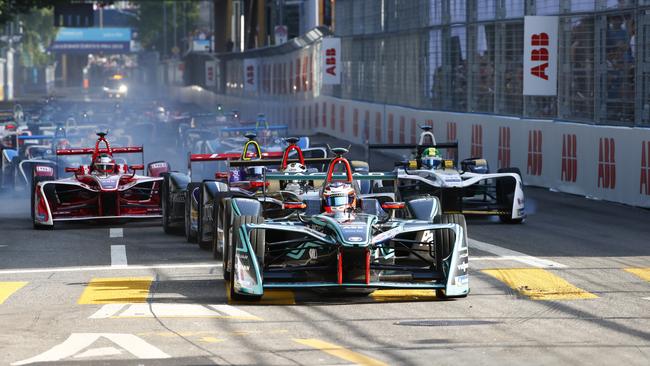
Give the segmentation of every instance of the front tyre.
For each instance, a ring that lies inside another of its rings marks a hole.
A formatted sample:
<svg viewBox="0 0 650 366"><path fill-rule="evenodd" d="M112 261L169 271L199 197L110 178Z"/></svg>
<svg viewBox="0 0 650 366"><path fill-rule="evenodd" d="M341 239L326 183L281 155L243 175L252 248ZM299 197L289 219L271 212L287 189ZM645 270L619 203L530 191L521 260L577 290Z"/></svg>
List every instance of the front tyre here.
<svg viewBox="0 0 650 366"><path fill-rule="evenodd" d="M237 247L241 245L241 239L239 233L240 227L246 224L260 224L264 222L264 219L260 216L237 216L233 218L232 236L233 242L230 254L230 258L233 268L230 274L230 280L228 283L230 295L231 299L235 300L256 301L261 299L262 295L248 295L236 293L234 283L234 274L237 270L237 263L235 259L235 255L237 251ZM265 234L264 230L255 230L251 232L250 239L251 246L258 263L260 274L263 275L265 250Z"/></svg>
<svg viewBox="0 0 650 366"><path fill-rule="evenodd" d="M455 239L455 234L452 230L446 229L441 230L436 230L436 246L435 250L436 258L436 266L438 270L443 272L445 279L449 274L448 259L452 252ZM460 214L443 214L434 218L434 224L457 224L462 227L465 238L464 239L467 243L467 227L464 215ZM440 299L463 298L467 296L466 294L455 296L447 296L444 289L436 289L436 297Z"/></svg>

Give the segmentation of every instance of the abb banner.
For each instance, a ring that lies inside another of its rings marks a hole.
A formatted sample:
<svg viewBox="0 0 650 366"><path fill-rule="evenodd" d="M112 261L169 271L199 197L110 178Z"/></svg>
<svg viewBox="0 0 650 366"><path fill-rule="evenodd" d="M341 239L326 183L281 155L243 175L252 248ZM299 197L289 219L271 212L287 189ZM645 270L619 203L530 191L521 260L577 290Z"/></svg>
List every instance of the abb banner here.
<svg viewBox="0 0 650 366"><path fill-rule="evenodd" d="M253 92L257 91L258 78L257 73L258 75L258 63L256 59L244 59L243 65L244 67L244 90Z"/></svg>
<svg viewBox="0 0 650 366"><path fill-rule="evenodd" d="M214 60L210 60L205 62L205 85L208 87L212 87L216 86L216 61Z"/></svg>
<svg viewBox="0 0 650 366"><path fill-rule="evenodd" d="M341 43L340 38L323 38L321 48L321 58L322 60L321 65L322 84L327 85L339 85L341 82L341 59L340 55L341 49Z"/></svg>
<svg viewBox="0 0 650 366"><path fill-rule="evenodd" d="M523 94L535 96L557 96L558 31L558 17L554 16L526 16L524 26L524 68L523 72L524 78Z"/></svg>

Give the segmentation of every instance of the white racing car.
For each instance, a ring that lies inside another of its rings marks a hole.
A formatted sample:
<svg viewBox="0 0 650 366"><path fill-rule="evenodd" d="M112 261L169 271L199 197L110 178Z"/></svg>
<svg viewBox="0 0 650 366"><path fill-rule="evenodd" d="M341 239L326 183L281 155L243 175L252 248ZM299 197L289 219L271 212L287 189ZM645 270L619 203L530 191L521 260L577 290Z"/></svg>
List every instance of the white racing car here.
<svg viewBox="0 0 650 366"><path fill-rule="evenodd" d="M370 144L369 149L415 149L413 159L397 163L398 183L392 187L374 188L378 191L395 191L403 197L427 194L436 196L440 199L444 213L461 213L465 215L497 215L503 223L521 223L525 219L524 196L521 174L518 168L502 168L496 173L490 173L488 164L485 159L475 157L463 160L458 168L457 161L443 158L440 150L458 149L458 142L437 143L430 126L424 126L418 145L398 144Z"/></svg>

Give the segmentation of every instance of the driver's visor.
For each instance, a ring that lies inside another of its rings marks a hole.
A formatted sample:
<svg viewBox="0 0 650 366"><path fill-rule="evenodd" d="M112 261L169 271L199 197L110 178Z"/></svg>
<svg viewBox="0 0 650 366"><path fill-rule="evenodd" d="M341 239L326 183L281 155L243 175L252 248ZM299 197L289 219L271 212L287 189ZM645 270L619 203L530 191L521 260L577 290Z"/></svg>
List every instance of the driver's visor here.
<svg viewBox="0 0 650 366"><path fill-rule="evenodd" d="M325 199L326 201L326 206L331 207L336 207L348 205L352 203L354 199L355 198L351 195L347 197L340 195L336 195L338 196L330 196Z"/></svg>

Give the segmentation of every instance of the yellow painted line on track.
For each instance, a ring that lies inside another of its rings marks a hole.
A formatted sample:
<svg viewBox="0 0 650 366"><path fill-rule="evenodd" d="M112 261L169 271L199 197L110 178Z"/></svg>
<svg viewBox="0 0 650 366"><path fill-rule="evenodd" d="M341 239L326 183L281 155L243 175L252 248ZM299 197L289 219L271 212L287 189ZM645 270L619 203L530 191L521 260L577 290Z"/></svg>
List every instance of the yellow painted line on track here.
<svg viewBox="0 0 650 366"><path fill-rule="evenodd" d="M593 299L598 297L571 284L560 277L555 275L548 271L536 268L521 268L519 269L492 269L481 271L495 278L509 286L509 287L534 300L562 300L585 299Z"/></svg>
<svg viewBox="0 0 650 366"><path fill-rule="evenodd" d="M310 339L292 339L297 343L311 347L319 350L341 359L351 362L358 365L377 366L386 366L387 364L359 353L352 351L340 346L317 339L312 338Z"/></svg>
<svg viewBox="0 0 650 366"><path fill-rule="evenodd" d="M225 341L225 339L221 339L213 337L203 337L199 340L206 343L217 343Z"/></svg>
<svg viewBox="0 0 650 366"><path fill-rule="evenodd" d="M650 268L626 268L625 271L633 274L646 281L650 281Z"/></svg>
<svg viewBox="0 0 650 366"><path fill-rule="evenodd" d="M226 281L226 292L228 299L228 304L235 305L239 304L243 305L247 304L252 305L293 305L296 303L295 300L294 292L290 290L265 290L262 298L258 301L252 302L244 301L240 301L231 299L229 288L229 285Z"/></svg>
<svg viewBox="0 0 650 366"><path fill-rule="evenodd" d="M409 301L427 301L436 300L435 290L411 290L389 289L382 290L376 290L370 295L373 300L379 302L386 302Z"/></svg>
<svg viewBox="0 0 650 366"><path fill-rule="evenodd" d="M78 301L79 304L102 304L125 303L145 303L149 293L149 289L153 279L152 277L120 277L118 278L93 278L87 286Z"/></svg>
<svg viewBox="0 0 650 366"><path fill-rule="evenodd" d="M26 285L29 282L0 282L0 304L2 304L14 293Z"/></svg>

